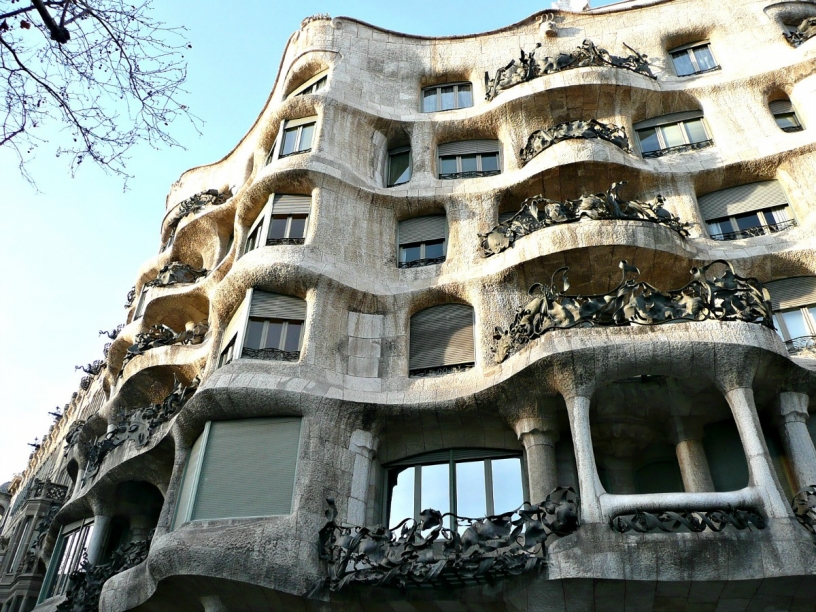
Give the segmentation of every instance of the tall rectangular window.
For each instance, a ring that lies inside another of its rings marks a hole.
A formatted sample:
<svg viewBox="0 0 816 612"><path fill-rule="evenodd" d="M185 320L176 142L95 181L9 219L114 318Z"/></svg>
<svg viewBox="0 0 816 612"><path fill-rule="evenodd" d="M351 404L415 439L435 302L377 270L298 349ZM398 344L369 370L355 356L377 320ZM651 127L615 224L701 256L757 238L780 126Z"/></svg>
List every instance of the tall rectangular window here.
<svg viewBox="0 0 816 612"><path fill-rule="evenodd" d="M390 150L388 156L387 179L387 186L391 187L405 183L409 181L411 177L411 152L410 147L400 147L400 148Z"/></svg>
<svg viewBox="0 0 816 612"><path fill-rule="evenodd" d="M688 111L663 116L636 123L634 126L639 142L643 158L654 158L669 154L704 148L713 144L703 117L702 111Z"/></svg>
<svg viewBox="0 0 816 612"><path fill-rule="evenodd" d="M93 529L93 519L85 519L63 527L54 549L40 595L39 602L64 593L67 587L71 574L80 569Z"/></svg>

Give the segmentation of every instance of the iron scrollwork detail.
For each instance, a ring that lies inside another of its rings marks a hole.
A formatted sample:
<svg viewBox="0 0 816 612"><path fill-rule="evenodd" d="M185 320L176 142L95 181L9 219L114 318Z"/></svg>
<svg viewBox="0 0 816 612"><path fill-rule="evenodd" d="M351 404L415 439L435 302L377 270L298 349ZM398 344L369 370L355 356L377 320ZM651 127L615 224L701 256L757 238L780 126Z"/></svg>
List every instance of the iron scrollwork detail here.
<svg viewBox="0 0 816 612"><path fill-rule="evenodd" d="M215 189L210 189L196 194L180 202L172 216L168 222L168 226L171 230L168 240L163 246L163 250L167 248L172 242L174 238L176 229L180 221L188 215L197 213L210 206L218 206L223 204L232 197L232 192L228 190L222 193Z"/></svg>
<svg viewBox="0 0 816 612"><path fill-rule="evenodd" d="M653 79L657 78L651 71L648 61L648 56L640 53L624 43L625 47L633 53L625 57L614 56L605 49L599 48L587 38L576 50L568 53L562 52L553 57L545 56L539 60L535 56L536 50L541 47L541 43L537 43L536 48L528 54L521 50L519 60L513 60L505 66L497 70L495 75L491 80L489 72L485 72L486 101L491 101L501 92L521 83L533 80L544 75L581 67L594 66L600 67L605 66L629 70Z"/></svg>
<svg viewBox="0 0 816 612"><path fill-rule="evenodd" d="M98 334L99 336L106 335L111 341L115 340L124 328L125 326L124 324L120 324L114 329L109 331L103 330L99 330Z"/></svg>
<svg viewBox="0 0 816 612"><path fill-rule="evenodd" d="M785 38L793 47L797 47L816 35L816 16L804 18L795 31L785 34Z"/></svg>
<svg viewBox="0 0 816 612"><path fill-rule="evenodd" d="M692 151L710 147L714 145L713 140L707 139L702 141L674 146L656 150L643 152L641 156L645 159L652 159L661 157L667 155Z"/></svg>
<svg viewBox="0 0 816 612"><path fill-rule="evenodd" d="M572 488L557 488L539 505L524 504L514 511L478 519L460 517L430 509L422 511L419 521L405 519L392 530L381 526L372 528L341 525L336 522L337 509L332 498L328 498L327 522L320 532L320 557L328 563L328 577L315 585L310 594L316 594L326 583L331 591L338 591L351 584L362 584L372 586L399 586L464 585L495 580L541 568L546 564L544 546L548 537L569 535L578 529L578 496ZM444 528L445 517L453 517L458 528L466 526L461 536L458 529Z"/></svg>
<svg viewBox="0 0 816 612"><path fill-rule="evenodd" d="M64 439L65 444L64 449L64 456L67 456L71 449L78 443L82 429L85 424L86 420L76 420L70 427Z"/></svg>
<svg viewBox="0 0 816 612"><path fill-rule="evenodd" d="M519 211L512 217L494 227L490 232L479 234L483 256L488 257L499 253L513 246L515 241L538 230L558 224L577 222L584 218L595 220L633 220L646 221L667 226L684 238L688 236L689 223L680 221L678 217L663 208L665 198L661 195L657 195L654 202L626 201L620 198L619 191L626 181L614 182L607 192L589 195L583 195L578 199L561 202L548 199L541 195L534 196L524 200Z"/></svg>
<svg viewBox="0 0 816 612"><path fill-rule="evenodd" d="M187 264L176 261L168 264L162 267L154 280L145 283L145 287L165 287L180 284L186 284L198 282L208 274L208 270L195 268Z"/></svg>
<svg viewBox="0 0 816 612"><path fill-rule="evenodd" d="M615 531L623 534L632 531L639 533L646 533L660 531L669 533L676 532L684 528L691 532L698 533L707 530L715 532L720 532L728 526L740 530L751 529L755 528L761 530L765 528L766 522L765 518L755 510L746 508L736 508L728 506L724 508L704 511L676 511L666 510L656 514L642 511L637 511L633 514L618 516L610 519L610 527Z"/></svg>
<svg viewBox="0 0 816 612"><path fill-rule="evenodd" d="M90 364L84 365L79 365L75 366L75 370L81 370L86 374L90 376L96 376L100 374L102 370L106 368L107 364L104 360L96 360Z"/></svg>
<svg viewBox="0 0 816 612"><path fill-rule="evenodd" d="M188 322L182 332L177 333L171 328L162 324L153 325L146 331L136 335L136 342L128 348L126 355L123 360L122 369L135 356L143 354L151 349L174 344L195 345L202 344L209 329L207 319L197 323L192 321Z"/></svg>
<svg viewBox="0 0 816 612"><path fill-rule="evenodd" d="M794 497L791 503L795 516L801 525L812 534L816 536L816 485L810 485L797 493Z"/></svg>
<svg viewBox="0 0 816 612"><path fill-rule="evenodd" d="M265 348L255 349L247 347L243 347L241 355L243 357L253 359L281 361L292 362L297 362L300 358L300 351L287 351L275 348Z"/></svg>
<svg viewBox="0 0 816 612"><path fill-rule="evenodd" d="M29 546L18 568L18 573L30 573L35 571L37 561L42 543L56 515L62 506L62 501L51 504L48 510L39 520L33 530Z"/></svg>
<svg viewBox="0 0 816 612"><path fill-rule="evenodd" d="M515 318L507 330L496 327L494 337L497 343L493 349L495 361L499 363L528 343L552 330L576 327L603 326L654 325L679 321L697 321L708 320L757 322L773 330L772 311L769 294L755 278L745 278L736 274L731 264L724 260L717 260L699 268L691 268L692 280L679 290L662 291L639 279L640 271L623 260L619 265L622 271L622 278L618 286L606 293L594 295L565 295L569 288L567 277L568 266L560 268L553 273L550 285L534 284L528 292L533 299L517 311ZM709 270L718 265L725 266L725 271L709 280ZM555 280L560 273L562 277L560 289Z"/></svg>
<svg viewBox="0 0 816 612"><path fill-rule="evenodd" d="M555 144L569 139L601 139L609 142L626 152L631 154L631 149L625 128L612 124L603 123L593 119L587 121L579 120L561 123L550 128L538 129L530 135L525 146L520 150L521 164L525 165L542 151Z"/></svg>
<svg viewBox="0 0 816 612"><path fill-rule="evenodd" d="M135 300L136 296L136 289L134 285L128 292L126 296L126 302L124 306L126 309L130 308L133 304Z"/></svg>

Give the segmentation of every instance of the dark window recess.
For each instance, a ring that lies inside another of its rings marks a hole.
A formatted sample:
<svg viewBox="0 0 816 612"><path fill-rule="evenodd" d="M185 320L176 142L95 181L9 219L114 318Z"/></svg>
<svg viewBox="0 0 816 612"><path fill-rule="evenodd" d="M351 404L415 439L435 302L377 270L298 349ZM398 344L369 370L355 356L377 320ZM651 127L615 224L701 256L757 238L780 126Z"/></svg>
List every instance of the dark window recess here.
<svg viewBox="0 0 816 612"><path fill-rule="evenodd" d="M298 96L308 95L317 93L325 87L327 83L327 76L323 76L315 82L307 87L296 94Z"/></svg>
<svg viewBox="0 0 816 612"><path fill-rule="evenodd" d="M409 148L395 149L389 153L387 173L387 187L395 186L406 183L410 180L412 172L411 157L411 152Z"/></svg>

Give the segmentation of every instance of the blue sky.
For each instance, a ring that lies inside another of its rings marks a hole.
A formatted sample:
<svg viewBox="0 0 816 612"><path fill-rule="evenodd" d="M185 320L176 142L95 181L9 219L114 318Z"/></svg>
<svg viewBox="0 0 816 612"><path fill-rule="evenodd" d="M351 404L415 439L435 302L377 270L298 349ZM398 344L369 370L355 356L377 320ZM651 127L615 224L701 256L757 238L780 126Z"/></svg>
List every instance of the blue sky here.
<svg viewBox="0 0 816 612"><path fill-rule="evenodd" d="M97 336L98 330L113 328L125 319L123 304L141 263L156 254L159 246L159 229L168 187L188 168L217 161L230 151L251 126L269 95L285 44L304 17L318 13L349 16L395 31L432 36L478 33L513 23L551 5L509 0L500 4L483 0L448 0L444 5L432 0L414 0L410 3L317 1L283 2L240 0L226 10L224 4L208 0L195 3L155 2L155 16L171 25L185 25L193 47L188 56L187 102L203 123L200 136L188 125L174 124L172 133L187 149L154 150L146 146L133 150L127 168L134 177L123 194L122 180L88 165L72 179L64 162L54 156L58 139L64 136L55 126L42 126L40 134L52 142L41 147L30 171L38 181L36 191L17 174L15 158L0 150L0 174L2 178L0 259L6 266L0 297L0 379L0 484L25 468L30 448L25 444L45 434L51 422L48 412L67 403L82 377L73 367L101 358L105 339ZM593 8L612 3L593 0Z"/></svg>

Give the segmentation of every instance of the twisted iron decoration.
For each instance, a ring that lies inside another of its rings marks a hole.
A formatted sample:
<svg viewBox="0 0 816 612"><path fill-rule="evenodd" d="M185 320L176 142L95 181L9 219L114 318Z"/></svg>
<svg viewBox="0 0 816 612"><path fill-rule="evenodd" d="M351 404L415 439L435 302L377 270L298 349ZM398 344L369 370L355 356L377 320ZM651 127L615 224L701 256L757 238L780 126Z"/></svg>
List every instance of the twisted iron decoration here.
<svg viewBox="0 0 816 612"><path fill-rule="evenodd" d="M184 331L177 333L171 328L163 324L151 326L148 331L137 334L135 343L129 347L122 364L122 370L133 357L143 354L151 349L163 346L168 346L173 344L194 345L202 344L209 329L208 322L206 319L197 323L191 321L186 324Z"/></svg>
<svg viewBox="0 0 816 612"><path fill-rule="evenodd" d="M89 364L83 366L79 365L75 366L75 370L81 370L86 374L90 376L96 376L101 373L102 370L106 368L107 364L104 360L96 360Z"/></svg>
<svg viewBox="0 0 816 612"><path fill-rule="evenodd" d="M805 18L799 25L796 31L785 34L785 38L793 47L797 47L816 35L816 16Z"/></svg>
<svg viewBox="0 0 816 612"><path fill-rule="evenodd" d="M631 153L631 148L624 128L613 124L606 124L593 119L588 121L578 120L562 123L549 128L537 130L530 135L526 144L520 151L522 166L526 164L541 152L556 143L571 139L600 139L605 140L620 148L627 153Z"/></svg>
<svg viewBox="0 0 816 612"><path fill-rule="evenodd" d="M204 269L197 269L182 262L174 261L162 267L154 280L145 283L144 287L165 287L177 284L187 284L197 282L208 274L208 270Z"/></svg>
<svg viewBox="0 0 816 612"><path fill-rule="evenodd" d="M553 273L550 285L534 284L527 292L533 299L518 310L509 329L495 328L494 338L498 343L492 348L496 363L500 363L529 342L552 330L575 327L601 326L654 325L678 321L712 320L757 322L773 330L771 297L756 278L745 278L736 274L731 264L724 260L717 260L699 268L691 268L692 280L679 290L662 291L643 281L637 281L640 271L623 260L619 265L622 271L622 279L618 286L607 293L587 296L564 294L569 288L567 277L568 266L560 268ZM708 271L719 264L726 267L721 275L708 279ZM556 276L562 274L562 289L556 286Z"/></svg>
<svg viewBox="0 0 816 612"><path fill-rule="evenodd" d="M515 241L538 230L558 224L577 222L584 218L596 220L617 219L646 221L667 226L685 238L689 233L687 229L690 225L664 209L665 198L661 195L657 196L653 202L625 201L620 198L618 192L627 181L614 182L606 193L583 195L578 199L561 202L548 199L541 195L534 196L524 200L519 211L514 216L492 228L490 232L479 234L483 256L488 257L499 253L513 246Z"/></svg>
<svg viewBox="0 0 816 612"><path fill-rule="evenodd" d="M566 536L578 530L578 496L572 488L557 488L539 505L524 504L514 511L478 519L465 518L428 509L420 513L420 520L405 519L392 530L381 526L372 528L344 526L336 523L337 509L332 498L328 498L327 522L320 532L320 556L328 565L328 578L318 582L309 594L314 595L327 583L331 591L338 591L353 583L375 586L397 586L466 585L508 577L543 567L545 563L544 544L549 536ZM458 526L467 526L463 533L443 527L444 518L452 515Z"/></svg>
<svg viewBox="0 0 816 612"><path fill-rule="evenodd" d="M631 515L621 515L610 519L610 526L613 530L623 534L632 531L643 533L659 531L671 533L684 528L695 533L700 533L707 529L716 532L722 532L728 525L738 530L751 529L764 529L766 525L764 517L754 510L737 508L726 506L725 508L706 511L664 511L657 514L641 511L637 511Z"/></svg>
<svg viewBox="0 0 816 612"><path fill-rule="evenodd" d="M135 300L136 294L136 289L134 285L128 292L126 298L126 304L123 306L126 308L130 308L133 304Z"/></svg>
<svg viewBox="0 0 816 612"><path fill-rule="evenodd" d="M612 55L606 50L598 47L587 38L575 51L567 53L561 52L555 57L544 56L540 59L535 58L536 50L541 47L541 43L537 43L536 48L528 54L521 50L519 61L513 60L505 66L497 70L495 76L491 79L489 73L485 72L486 101L491 101L501 92L517 85L540 77L544 75L571 69L589 66L609 66L632 71L654 79L658 78L651 72L646 55L638 52L624 43L625 47L631 51L632 55L621 57Z"/></svg>
<svg viewBox="0 0 816 612"><path fill-rule="evenodd" d="M210 189L196 194L184 200L178 204L174 213L168 222L168 227L173 228L173 234L176 227L181 220L188 215L197 213L209 206L218 206L224 203L233 196L230 190L221 193L216 189Z"/></svg>
<svg viewBox="0 0 816 612"><path fill-rule="evenodd" d="M816 485L810 485L797 493L791 502L794 514L801 525L812 534L816 535Z"/></svg>
<svg viewBox="0 0 816 612"><path fill-rule="evenodd" d="M108 337L112 341L116 339L125 326L125 324L120 324L114 329L109 331L103 330L99 330L98 335L100 336L104 335Z"/></svg>

